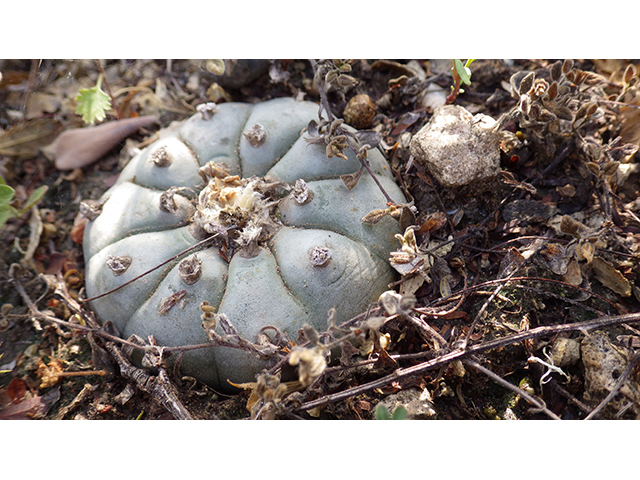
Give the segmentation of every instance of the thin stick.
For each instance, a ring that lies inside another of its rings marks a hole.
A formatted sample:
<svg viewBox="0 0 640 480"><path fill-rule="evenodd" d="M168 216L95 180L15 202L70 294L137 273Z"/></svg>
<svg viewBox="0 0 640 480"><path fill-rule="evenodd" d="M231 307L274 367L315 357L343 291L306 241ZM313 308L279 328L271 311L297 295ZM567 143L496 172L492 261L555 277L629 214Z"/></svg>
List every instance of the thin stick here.
<svg viewBox="0 0 640 480"><path fill-rule="evenodd" d="M186 249L154 267L107 292L90 298L77 300L81 303L86 303L98 299L115 292L141 278L147 275L161 267L190 252L204 245L208 242L210 242L220 234L217 233L212 236L205 239Z"/></svg>
<svg viewBox="0 0 640 480"><path fill-rule="evenodd" d="M463 361L464 363L488 376L497 383L521 396L538 409L546 414L551 418L555 420L561 420L561 418L547 408L545 402L542 400L532 396L522 389L508 382L502 378L473 360L469 359Z"/></svg>

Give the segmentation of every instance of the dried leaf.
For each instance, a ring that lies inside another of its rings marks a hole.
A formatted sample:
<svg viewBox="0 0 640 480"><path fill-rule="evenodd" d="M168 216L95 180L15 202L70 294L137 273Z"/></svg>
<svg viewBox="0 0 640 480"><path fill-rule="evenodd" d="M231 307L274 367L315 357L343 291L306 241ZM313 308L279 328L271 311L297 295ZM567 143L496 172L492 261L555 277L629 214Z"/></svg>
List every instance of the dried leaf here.
<svg viewBox="0 0 640 480"><path fill-rule="evenodd" d="M583 280L582 275L581 269L579 263L575 260L571 260L567 267L566 273L562 277L563 281L572 285L577 286L581 285Z"/></svg>
<svg viewBox="0 0 640 480"><path fill-rule="evenodd" d="M145 116L103 123L97 126L66 130L57 137L55 141L43 149L43 153L49 158L55 161L56 167L61 170L69 170L83 167L99 159L110 150L139 129L155 122L156 118L152 116Z"/></svg>
<svg viewBox="0 0 640 480"><path fill-rule="evenodd" d="M60 123L49 117L45 117L21 123L6 131L0 133L0 154L9 156L28 157L34 157L38 155L40 149L51 142L60 129Z"/></svg>
<svg viewBox="0 0 640 480"><path fill-rule="evenodd" d="M637 72L636 73L636 68L633 64L629 64L626 68L623 77L623 81L626 85L630 82L631 78L635 76Z"/></svg>
<svg viewBox="0 0 640 480"><path fill-rule="evenodd" d="M352 190L356 185L364 170L363 166L359 170L352 174L345 174L340 177L343 182L348 190Z"/></svg>
<svg viewBox="0 0 640 480"><path fill-rule="evenodd" d="M40 396L25 400L18 404L11 405L1 410L0 411L0 420L6 420L15 419L25 420L30 419L37 415L42 414L46 411L47 407Z"/></svg>
<svg viewBox="0 0 640 480"><path fill-rule="evenodd" d="M427 232L433 233L441 228L447 224L447 216L442 212L436 212L429 215L428 217L418 230L418 234L423 234Z"/></svg>
<svg viewBox="0 0 640 480"><path fill-rule="evenodd" d="M375 209L370 212L361 219L362 223L369 224L371 225L376 224L383 218L391 213L389 208L385 209Z"/></svg>
<svg viewBox="0 0 640 480"><path fill-rule="evenodd" d="M613 267L610 263L599 257L594 257L591 263L595 278L601 282L604 286L621 295L627 297L631 295L631 286L628 280L624 277L620 271Z"/></svg>
<svg viewBox="0 0 640 480"><path fill-rule="evenodd" d="M26 386L23 380L19 378L13 378L9 383L7 387L6 392L10 399L14 403L20 403L23 399L26 393Z"/></svg>

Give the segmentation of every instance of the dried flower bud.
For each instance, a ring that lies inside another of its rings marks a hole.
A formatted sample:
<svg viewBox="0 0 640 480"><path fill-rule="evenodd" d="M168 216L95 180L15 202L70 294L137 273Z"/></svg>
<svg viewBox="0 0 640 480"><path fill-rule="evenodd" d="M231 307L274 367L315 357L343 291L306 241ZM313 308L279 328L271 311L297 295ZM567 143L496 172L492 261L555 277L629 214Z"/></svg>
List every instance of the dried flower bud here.
<svg viewBox="0 0 640 480"><path fill-rule="evenodd" d="M168 151L166 146L162 146L153 152L149 157L149 161L153 162L157 167L165 168L171 165L172 159Z"/></svg>
<svg viewBox="0 0 640 480"><path fill-rule="evenodd" d="M256 123L251 129L243 133L252 147L257 148L261 146L266 140L267 136L267 132L264 126L258 123Z"/></svg>
<svg viewBox="0 0 640 480"><path fill-rule="evenodd" d="M115 276L123 275L130 266L132 262L132 258L129 256L117 256L109 255L107 259L107 266L111 269Z"/></svg>
<svg viewBox="0 0 640 480"><path fill-rule="evenodd" d="M322 267L326 266L329 262L331 258L331 252L327 247L316 246L309 250L309 257L311 264L315 267Z"/></svg>
<svg viewBox="0 0 640 480"><path fill-rule="evenodd" d="M178 268L179 274L183 282L188 285L192 285L196 283L200 278L202 274L202 261L198 257L196 253L192 256L184 259L179 263Z"/></svg>

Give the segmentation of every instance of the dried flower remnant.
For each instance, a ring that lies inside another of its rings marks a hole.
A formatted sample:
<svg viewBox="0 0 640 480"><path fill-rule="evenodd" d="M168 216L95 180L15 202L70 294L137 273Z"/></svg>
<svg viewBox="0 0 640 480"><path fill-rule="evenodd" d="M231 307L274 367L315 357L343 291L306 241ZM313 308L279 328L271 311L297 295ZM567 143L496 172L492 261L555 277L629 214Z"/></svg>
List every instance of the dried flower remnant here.
<svg viewBox="0 0 640 480"><path fill-rule="evenodd" d="M214 113L216 110L216 104L213 102L209 102L207 103L201 104L196 107L196 109L201 115L202 119L209 120L213 118Z"/></svg>
<svg viewBox="0 0 640 480"><path fill-rule="evenodd" d="M184 259L179 263L178 268L179 274L183 282L188 285L192 285L196 283L200 278L202 274L202 262L196 254L192 256Z"/></svg>
<svg viewBox="0 0 640 480"><path fill-rule="evenodd" d="M116 256L110 255L107 259L107 265L111 270L115 276L119 276L125 273L130 266L132 262L132 258L129 256Z"/></svg>
<svg viewBox="0 0 640 480"><path fill-rule="evenodd" d="M325 267L329 262L331 258L331 251L325 247L317 246L312 248L309 252L309 257L311 264L315 267Z"/></svg>
<svg viewBox="0 0 640 480"><path fill-rule="evenodd" d="M309 188L306 182L302 179L297 179L292 190L292 195L295 201L299 205L303 205L309 203L313 198L313 192Z"/></svg>
<svg viewBox="0 0 640 480"><path fill-rule="evenodd" d="M80 203L79 211L81 215L82 215L89 220L92 221L96 220L102 211L102 203L95 201L84 201Z"/></svg>
<svg viewBox="0 0 640 480"><path fill-rule="evenodd" d="M167 313L167 312L181 301L186 295L187 291L183 289L166 298L162 299L158 306L158 313L163 314Z"/></svg>
<svg viewBox="0 0 640 480"><path fill-rule="evenodd" d="M167 146L162 146L153 152L149 157L149 161L153 163L158 167L162 168L166 168L172 164L172 160L171 156L167 150Z"/></svg>
<svg viewBox="0 0 640 480"><path fill-rule="evenodd" d="M256 123L251 129L243 133L252 147L257 148L264 144L267 138L267 132L264 126L258 123Z"/></svg>
<svg viewBox="0 0 640 480"><path fill-rule="evenodd" d="M289 364L293 366L298 366L298 374L300 383L305 387L309 385L319 376L323 373L327 366L324 350L318 346L314 348L297 348L293 350L289 358Z"/></svg>

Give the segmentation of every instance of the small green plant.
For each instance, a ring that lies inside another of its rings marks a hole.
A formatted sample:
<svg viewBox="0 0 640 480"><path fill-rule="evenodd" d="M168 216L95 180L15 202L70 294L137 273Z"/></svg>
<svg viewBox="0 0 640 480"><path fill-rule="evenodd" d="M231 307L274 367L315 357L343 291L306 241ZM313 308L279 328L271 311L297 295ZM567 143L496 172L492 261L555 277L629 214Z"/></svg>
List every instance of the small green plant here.
<svg viewBox="0 0 640 480"><path fill-rule="evenodd" d="M16 191L11 187L7 185L2 177L0 177L0 229L8 219L20 217L26 213L31 207L38 203L47 190L48 186L42 186L33 191L22 209L17 209L11 205Z"/></svg>
<svg viewBox="0 0 640 480"><path fill-rule="evenodd" d="M111 99L101 88L103 76L99 75L96 85L88 89L80 89L78 95L75 99L77 103L76 113L82 116L84 122L88 124L93 124L97 121L99 122L105 119L107 109L111 109Z"/></svg>
<svg viewBox="0 0 640 480"><path fill-rule="evenodd" d="M454 80L454 84L451 88L452 90L451 94L447 98L445 103L449 104L453 103L459 94L464 92L464 90L460 88L462 83L468 86L471 84L471 72L469 67L475 59L469 59L463 64L461 60L457 59L453 59L452 75Z"/></svg>
<svg viewBox="0 0 640 480"><path fill-rule="evenodd" d="M406 409L402 406L397 406L394 410L393 414L391 414L386 406L380 403L376 408L375 413L375 420L404 420L408 418L408 413Z"/></svg>

